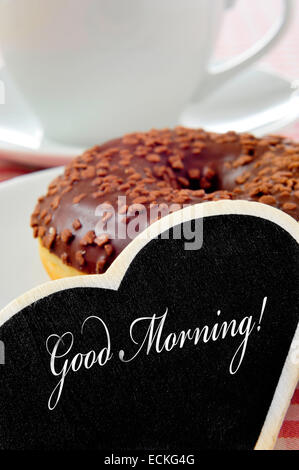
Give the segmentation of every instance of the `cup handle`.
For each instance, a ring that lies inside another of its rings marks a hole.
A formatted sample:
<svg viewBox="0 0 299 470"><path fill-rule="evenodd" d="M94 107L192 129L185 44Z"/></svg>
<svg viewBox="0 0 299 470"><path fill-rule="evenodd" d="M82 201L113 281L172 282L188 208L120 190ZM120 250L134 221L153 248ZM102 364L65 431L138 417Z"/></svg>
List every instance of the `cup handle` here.
<svg viewBox="0 0 299 470"><path fill-rule="evenodd" d="M280 38L286 30L291 19L294 6L294 0L283 0L283 12L280 19L275 23L265 35L246 51L233 58L218 64L211 64L208 66L207 75L205 79L201 85L192 101L196 101L201 99L210 93L219 86L252 64L270 50L273 46Z"/></svg>

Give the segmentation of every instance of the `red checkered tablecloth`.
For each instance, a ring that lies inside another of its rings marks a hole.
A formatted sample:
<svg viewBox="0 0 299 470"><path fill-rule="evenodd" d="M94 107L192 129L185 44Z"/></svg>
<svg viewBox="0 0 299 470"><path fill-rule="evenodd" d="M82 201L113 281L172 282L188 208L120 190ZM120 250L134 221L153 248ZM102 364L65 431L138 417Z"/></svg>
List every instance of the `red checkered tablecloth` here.
<svg viewBox="0 0 299 470"><path fill-rule="evenodd" d="M222 30L219 35L216 51L217 58L228 58L244 50L260 37L275 20L280 12L281 0L237 0L236 7L226 14ZM261 62L269 66L275 71L294 80L299 80L299 0L294 2L296 7L292 23L287 33L280 42ZM298 384L280 432L276 445L276 449L285 450L299 450L299 384ZM0 181L5 180L40 169L16 164L5 161L5 155L0 155ZM299 121L282 132L284 134L299 140Z"/></svg>

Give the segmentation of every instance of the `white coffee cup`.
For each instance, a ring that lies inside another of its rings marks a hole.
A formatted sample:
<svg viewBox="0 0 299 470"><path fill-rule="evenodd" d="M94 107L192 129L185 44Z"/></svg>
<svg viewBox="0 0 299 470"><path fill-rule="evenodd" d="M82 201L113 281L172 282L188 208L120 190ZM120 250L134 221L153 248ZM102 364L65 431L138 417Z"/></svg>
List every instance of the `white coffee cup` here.
<svg viewBox="0 0 299 470"><path fill-rule="evenodd" d="M230 0L0 0L0 48L9 71L29 104L41 122L45 135L60 142L88 146L127 132L175 125L181 112L191 100L200 100L225 81L255 61L271 47L285 29L291 14L292 0L283 0L284 11L282 16L265 37L244 54L226 63L215 66L210 64L214 46L226 6L235 3Z"/></svg>

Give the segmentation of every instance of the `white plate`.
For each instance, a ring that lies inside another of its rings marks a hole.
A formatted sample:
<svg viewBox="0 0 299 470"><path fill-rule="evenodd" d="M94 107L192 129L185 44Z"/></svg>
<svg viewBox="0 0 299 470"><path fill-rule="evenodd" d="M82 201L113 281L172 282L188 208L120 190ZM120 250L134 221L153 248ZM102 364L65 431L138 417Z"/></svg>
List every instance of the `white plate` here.
<svg viewBox="0 0 299 470"><path fill-rule="evenodd" d="M1 251L0 274L0 309L2 308L12 300L29 289L49 280L47 275L43 268L38 254L37 241L33 238L30 226L30 216L33 211L38 197L45 193L46 188L48 184L56 175L61 173L62 168L57 168L18 177L11 180L0 184L0 243Z"/></svg>
<svg viewBox="0 0 299 470"><path fill-rule="evenodd" d="M225 85L211 96L200 103L187 108L180 119L180 123L188 127L203 127L214 132L224 132L228 130L235 130L239 132L249 131L259 135L280 130L295 120L299 117L299 97L297 91L292 89L290 81L271 72L264 70L253 68L247 70ZM60 165L65 163L74 156L83 152L83 148L60 144L48 139L44 134L39 122L9 76L6 69L2 68L0 72L0 79L4 82L6 99L4 104L0 104L0 156L3 155L7 159L46 167ZM92 146L101 142L91 142Z"/></svg>

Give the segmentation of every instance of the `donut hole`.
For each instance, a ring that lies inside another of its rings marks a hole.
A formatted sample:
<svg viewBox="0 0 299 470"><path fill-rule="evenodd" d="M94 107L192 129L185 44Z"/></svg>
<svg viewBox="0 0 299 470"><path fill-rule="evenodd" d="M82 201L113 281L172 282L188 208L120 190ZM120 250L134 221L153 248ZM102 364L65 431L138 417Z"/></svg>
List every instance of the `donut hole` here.
<svg viewBox="0 0 299 470"><path fill-rule="evenodd" d="M220 184L219 177L217 173L214 169L209 166L206 166L200 169L196 168L192 169L188 171L188 188L192 190L204 189L208 193L216 191L220 189Z"/></svg>

